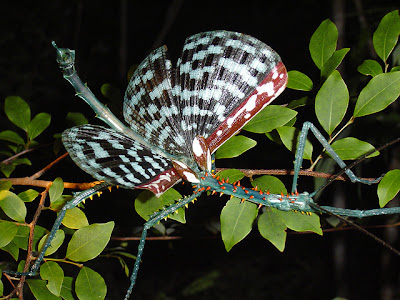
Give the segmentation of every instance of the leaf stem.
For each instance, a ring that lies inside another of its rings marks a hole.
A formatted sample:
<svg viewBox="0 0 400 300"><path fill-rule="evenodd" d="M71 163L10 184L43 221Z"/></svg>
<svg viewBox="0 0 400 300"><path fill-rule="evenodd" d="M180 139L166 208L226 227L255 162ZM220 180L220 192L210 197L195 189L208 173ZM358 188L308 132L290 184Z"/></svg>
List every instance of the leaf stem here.
<svg viewBox="0 0 400 300"><path fill-rule="evenodd" d="M74 265L80 268L84 267L83 266L83 264L78 263L68 260L64 259L48 258L44 258L46 259L42 259L47 262L48 261L62 262L63 263Z"/></svg>

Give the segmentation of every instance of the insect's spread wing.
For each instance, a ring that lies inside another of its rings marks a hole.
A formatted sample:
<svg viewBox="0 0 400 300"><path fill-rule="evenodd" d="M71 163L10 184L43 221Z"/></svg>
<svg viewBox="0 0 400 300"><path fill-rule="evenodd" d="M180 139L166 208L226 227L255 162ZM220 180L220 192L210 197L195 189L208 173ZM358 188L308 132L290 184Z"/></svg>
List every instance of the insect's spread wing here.
<svg viewBox="0 0 400 300"><path fill-rule="evenodd" d="M278 54L265 44L250 36L234 32L222 31L212 31L194 35L186 39L181 57L178 61L176 71L172 67L171 63L166 56L166 47L157 48L139 65L132 77L125 95L124 106L124 117L131 127L152 144L170 154L192 158L192 141L198 135L205 136L213 152L225 141L244 126L248 121L282 92L286 85L287 79L286 70Z"/></svg>
<svg viewBox="0 0 400 300"><path fill-rule="evenodd" d="M114 131L101 127L87 125L70 129L63 134L63 141L75 162L84 170L96 178L130 188L141 187L149 189L159 195L180 179L167 157L183 162L190 168L196 165L192 147L195 137L202 136L206 139L212 153L230 137L243 127L248 121L282 92L287 83L287 73L279 57L269 46L250 36L228 31L213 31L198 34L190 37L185 41L182 54L175 70L166 56L167 47L161 47L153 51L136 69L126 91L123 108L125 119L129 126L153 146L153 149L147 148L135 141ZM155 155L161 151L166 157Z"/></svg>
<svg viewBox="0 0 400 300"><path fill-rule="evenodd" d="M97 179L127 188L146 188L152 191L157 195L161 194L167 189L180 179L169 160L154 153L150 150L130 138L111 129L100 126L90 125L82 125L64 131L62 135L62 140L64 145L74 162L82 169Z"/></svg>
<svg viewBox="0 0 400 300"><path fill-rule="evenodd" d="M153 51L138 67L133 74L126 91L124 100L123 111L125 120L131 128L140 134L145 140L169 154L176 156L187 156L188 152L185 141L182 135L180 124L179 105L176 101L176 97L171 96L174 85L174 73L171 62L167 59L166 55L167 49L163 46Z"/></svg>
<svg viewBox="0 0 400 300"><path fill-rule="evenodd" d="M181 127L184 132L190 132L187 142L190 143L197 134L206 137L212 153L229 138L239 130L264 107L274 99L284 90L287 80L286 70L278 54L262 42L250 36L234 32L220 31L212 31L198 34L190 37L186 40L181 58L178 62L174 92L174 96L179 99L180 112L182 116Z"/></svg>

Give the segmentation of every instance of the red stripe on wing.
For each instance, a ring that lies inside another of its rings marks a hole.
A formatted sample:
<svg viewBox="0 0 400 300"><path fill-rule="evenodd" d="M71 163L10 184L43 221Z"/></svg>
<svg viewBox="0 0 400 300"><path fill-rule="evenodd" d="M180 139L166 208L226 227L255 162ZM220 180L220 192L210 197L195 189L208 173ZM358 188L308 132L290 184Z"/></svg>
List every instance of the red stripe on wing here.
<svg viewBox="0 0 400 300"><path fill-rule="evenodd" d="M175 184L181 180L181 178L178 174L174 167L172 168L167 170L160 174L152 180L151 181L136 187L137 188L146 189L154 193L157 197L161 196L164 192L170 188Z"/></svg>
<svg viewBox="0 0 400 300"><path fill-rule="evenodd" d="M237 132L259 112L266 106L271 103L274 99L282 93L286 86L288 78L286 69L283 63L279 62L275 67L246 100L231 113L220 125L207 139L211 154L227 140Z"/></svg>

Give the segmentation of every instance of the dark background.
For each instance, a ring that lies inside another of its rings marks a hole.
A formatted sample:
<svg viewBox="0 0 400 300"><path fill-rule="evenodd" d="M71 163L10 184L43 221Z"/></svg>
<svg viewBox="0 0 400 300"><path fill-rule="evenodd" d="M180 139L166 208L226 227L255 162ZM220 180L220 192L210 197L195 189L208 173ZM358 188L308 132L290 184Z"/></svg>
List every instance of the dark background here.
<svg viewBox="0 0 400 300"><path fill-rule="evenodd" d="M66 129L65 117L68 111L84 112L91 123L99 123L85 103L74 96L73 90L63 78L55 60L55 52L50 43L53 39L60 46L76 50L78 72L94 93L119 116L129 67L138 63L155 47L166 44L174 61L178 57L185 38L199 32L218 29L233 30L251 35L265 42L279 53L288 70L300 70L318 82L319 74L308 53L308 43L313 32L324 19L329 18L338 25L340 38L338 48L351 47L341 72L347 83L360 80L355 68L365 59L375 57L368 43L380 20L387 13L400 7L398 1L319 1L315 0L297 1L175 1L9 1L2 5L0 24L0 103L8 95L19 95L29 103L34 114L44 111L52 114L52 126L38 140L43 143L52 142L52 135ZM187 211L187 225L175 227L174 236L184 237L177 241L152 241L147 243L138 281L134 291L137 299L330 299L341 296L350 299L400 299L399 260L372 240L353 230L325 233L323 237L312 234L289 234L285 252L280 253L257 233L253 233L227 253L218 233L214 234L206 228L218 220L218 215L227 198L204 197ZM134 236L143 222L134 211L133 201L136 191L117 191L88 203L85 210L91 223L117 220L114 236ZM241 168L291 168L292 155L270 143L261 140L258 149L237 160L222 161L217 165ZM98 259L88 264L106 279L108 286L108 299L121 299L129 283L115 259ZM66 181L81 182L92 180L70 161L66 159L41 178L48 181L60 176ZM50 148L32 157L34 166L22 168L12 176L27 176L51 162L56 157ZM371 122L353 135L362 139L382 131L380 144L393 138L393 133L377 127L377 123ZM121 93L118 102L101 95L100 88L103 83L110 83ZM284 104L296 98L296 94L287 90L275 103ZM380 175L388 166L370 165L370 177ZM0 116L0 130L11 128L2 110ZM348 194L348 187L335 186L326 192L327 196L333 191ZM388 239L387 232L372 228L372 232ZM137 242L130 242L128 246L131 253L136 254ZM302 119L312 118L312 109L303 111ZM367 188L364 194L374 194L376 190ZM376 218L374 222L384 224L386 219ZM46 214L41 220L46 222Z"/></svg>

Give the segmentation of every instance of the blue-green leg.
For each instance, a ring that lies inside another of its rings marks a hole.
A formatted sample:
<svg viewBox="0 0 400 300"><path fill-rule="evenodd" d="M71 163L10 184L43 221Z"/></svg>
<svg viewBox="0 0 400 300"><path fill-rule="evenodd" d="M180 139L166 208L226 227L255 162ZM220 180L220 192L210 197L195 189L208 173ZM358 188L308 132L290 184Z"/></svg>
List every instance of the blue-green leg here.
<svg viewBox="0 0 400 300"><path fill-rule="evenodd" d="M59 213L51 230L47 238L45 243L42 248L40 253L30 271L26 273L18 272L8 271L6 272L18 276L35 276L45 255L45 253L50 246L53 239L63 220L67 210L76 207L80 203L86 199L97 193L102 190L113 185L105 183L101 183L91 188L76 194L73 199L66 203L62 209Z"/></svg>
<svg viewBox="0 0 400 300"><path fill-rule="evenodd" d="M366 184L373 184L378 182L382 179L380 177L374 180L368 180L362 179L356 176L350 169L346 169L347 165L343 161L336 153L327 141L320 132L313 124L309 122L304 122L303 126L300 134L298 147L296 151L294 167L294 175L292 187L292 192L295 192L297 187L297 182L299 174L303 159L303 155L308 132L310 130L322 145L325 149L337 163L340 167L344 169L349 178L353 182L358 182ZM309 195L312 196L316 193L315 192Z"/></svg>
<svg viewBox="0 0 400 300"><path fill-rule="evenodd" d="M125 300L129 299L136 281L138 273L142 255L144 250L145 242L147 234L147 230L154 226L160 221L176 211L178 209L186 205L191 202L204 191L199 192L195 193L188 197L184 198L178 202L168 207L163 210L152 215L148 221L144 225L144 226L138 248L138 252L130 280L130 285L125 297Z"/></svg>

